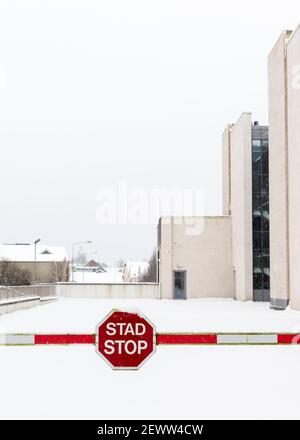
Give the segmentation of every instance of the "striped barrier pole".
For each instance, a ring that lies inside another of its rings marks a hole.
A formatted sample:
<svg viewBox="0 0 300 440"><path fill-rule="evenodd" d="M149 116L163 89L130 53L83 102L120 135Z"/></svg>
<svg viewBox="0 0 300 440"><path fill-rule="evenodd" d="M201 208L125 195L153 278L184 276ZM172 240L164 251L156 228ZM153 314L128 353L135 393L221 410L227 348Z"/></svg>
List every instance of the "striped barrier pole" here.
<svg viewBox="0 0 300 440"><path fill-rule="evenodd" d="M254 345L300 345L300 334L292 333L200 333L158 333L156 336L156 345L219 345L223 346ZM54 345L96 345L96 334L17 334L9 333L7 334L0 334L0 346L31 346Z"/></svg>

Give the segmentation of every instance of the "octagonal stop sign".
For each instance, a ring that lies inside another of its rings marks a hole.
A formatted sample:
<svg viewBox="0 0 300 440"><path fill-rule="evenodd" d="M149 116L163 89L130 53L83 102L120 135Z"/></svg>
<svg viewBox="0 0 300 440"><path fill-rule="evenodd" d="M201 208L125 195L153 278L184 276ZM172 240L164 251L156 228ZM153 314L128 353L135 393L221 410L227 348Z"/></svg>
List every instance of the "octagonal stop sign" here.
<svg viewBox="0 0 300 440"><path fill-rule="evenodd" d="M156 335L154 325L145 317L138 313L132 313L114 310L96 327L96 351L102 357L115 369L137 369L155 352L156 346Z"/></svg>

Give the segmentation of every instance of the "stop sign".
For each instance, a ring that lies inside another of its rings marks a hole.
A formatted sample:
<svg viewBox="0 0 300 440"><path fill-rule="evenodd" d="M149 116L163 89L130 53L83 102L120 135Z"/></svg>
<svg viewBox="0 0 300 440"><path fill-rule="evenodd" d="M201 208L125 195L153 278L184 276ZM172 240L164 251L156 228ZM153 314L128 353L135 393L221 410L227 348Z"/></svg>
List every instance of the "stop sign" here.
<svg viewBox="0 0 300 440"><path fill-rule="evenodd" d="M96 351L101 356L115 369L137 369L155 352L156 346L156 340L155 327L147 318L140 314L114 310L96 327Z"/></svg>

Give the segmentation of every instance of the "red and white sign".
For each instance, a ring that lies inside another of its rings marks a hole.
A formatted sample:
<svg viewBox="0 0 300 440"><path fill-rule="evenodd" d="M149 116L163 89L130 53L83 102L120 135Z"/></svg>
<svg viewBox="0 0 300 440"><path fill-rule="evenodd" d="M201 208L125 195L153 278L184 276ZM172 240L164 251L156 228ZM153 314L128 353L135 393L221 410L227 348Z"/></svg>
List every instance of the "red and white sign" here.
<svg viewBox="0 0 300 440"><path fill-rule="evenodd" d="M154 325L148 319L142 315L137 313L132 313L115 310L110 313L96 328L96 351L101 356L115 369L137 369L155 352L156 346L156 334Z"/></svg>

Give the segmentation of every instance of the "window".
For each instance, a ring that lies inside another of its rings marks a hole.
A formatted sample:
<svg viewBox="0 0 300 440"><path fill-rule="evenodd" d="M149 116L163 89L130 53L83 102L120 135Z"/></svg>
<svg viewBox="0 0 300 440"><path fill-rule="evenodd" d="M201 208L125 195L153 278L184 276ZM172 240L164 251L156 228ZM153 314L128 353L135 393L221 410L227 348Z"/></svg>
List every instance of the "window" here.
<svg viewBox="0 0 300 440"><path fill-rule="evenodd" d="M270 294L270 282L269 269L270 265L269 252L269 175L268 142L268 131L266 127L254 128L252 134L253 139L252 142L252 210L253 216L252 220L253 230L253 297L254 301L268 301Z"/></svg>

